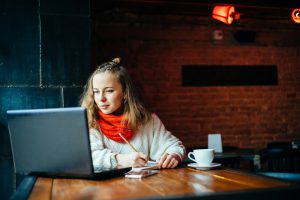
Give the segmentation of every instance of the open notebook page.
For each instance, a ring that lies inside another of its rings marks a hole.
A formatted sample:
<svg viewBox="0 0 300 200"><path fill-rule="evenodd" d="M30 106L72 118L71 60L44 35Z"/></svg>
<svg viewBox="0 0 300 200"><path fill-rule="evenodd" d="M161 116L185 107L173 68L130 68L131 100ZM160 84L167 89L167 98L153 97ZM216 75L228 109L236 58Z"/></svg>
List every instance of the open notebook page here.
<svg viewBox="0 0 300 200"><path fill-rule="evenodd" d="M159 169L158 164L157 162L153 161L149 161L142 167L134 167L133 166L132 171L149 170Z"/></svg>

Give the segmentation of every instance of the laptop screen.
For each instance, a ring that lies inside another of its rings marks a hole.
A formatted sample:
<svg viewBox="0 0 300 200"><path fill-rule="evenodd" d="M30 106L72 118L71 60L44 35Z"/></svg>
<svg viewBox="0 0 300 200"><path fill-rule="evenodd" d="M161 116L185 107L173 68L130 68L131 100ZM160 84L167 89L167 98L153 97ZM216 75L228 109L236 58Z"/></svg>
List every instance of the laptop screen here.
<svg viewBox="0 0 300 200"><path fill-rule="evenodd" d="M79 107L73 107L71 108L59 108L43 109L21 110L13 110L7 111L8 125L12 149L15 171L16 173L25 174L35 173L42 174L55 175L84 177L93 175L93 170L88 131L86 112L85 108Z"/></svg>

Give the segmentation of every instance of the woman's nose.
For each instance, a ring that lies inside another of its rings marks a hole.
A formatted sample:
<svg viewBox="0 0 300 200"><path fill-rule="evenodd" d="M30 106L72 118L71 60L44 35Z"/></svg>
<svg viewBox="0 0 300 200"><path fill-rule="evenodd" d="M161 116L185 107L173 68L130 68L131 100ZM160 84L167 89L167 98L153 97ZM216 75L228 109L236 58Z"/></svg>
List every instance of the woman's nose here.
<svg viewBox="0 0 300 200"><path fill-rule="evenodd" d="M107 101L106 100L105 95L102 93L100 97L100 101L103 102Z"/></svg>

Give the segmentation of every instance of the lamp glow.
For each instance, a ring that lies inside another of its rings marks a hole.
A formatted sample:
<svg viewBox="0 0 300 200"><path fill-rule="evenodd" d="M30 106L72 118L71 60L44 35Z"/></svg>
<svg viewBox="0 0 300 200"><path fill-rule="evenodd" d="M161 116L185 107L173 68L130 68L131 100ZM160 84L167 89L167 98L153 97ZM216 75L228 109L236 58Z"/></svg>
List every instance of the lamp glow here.
<svg viewBox="0 0 300 200"><path fill-rule="evenodd" d="M296 23L300 23L300 8L297 8L293 9L291 13L291 17L292 21Z"/></svg>
<svg viewBox="0 0 300 200"><path fill-rule="evenodd" d="M222 6L216 6L213 8L212 15L213 18L222 22L226 24L230 24L232 23L234 19L239 19L239 13L236 13L235 11L235 7L231 5L226 5Z"/></svg>

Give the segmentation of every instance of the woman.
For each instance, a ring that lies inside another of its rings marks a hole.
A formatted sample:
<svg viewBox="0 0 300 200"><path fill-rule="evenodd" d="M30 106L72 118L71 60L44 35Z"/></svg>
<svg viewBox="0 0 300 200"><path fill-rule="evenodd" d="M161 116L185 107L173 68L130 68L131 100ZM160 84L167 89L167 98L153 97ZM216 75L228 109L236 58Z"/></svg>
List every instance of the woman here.
<svg viewBox="0 0 300 200"><path fill-rule="evenodd" d="M90 75L81 99L81 105L87 109L88 122L90 131L90 138L94 170L107 168L128 167L140 167L145 165L148 160L152 160L157 161L159 168L174 168L185 159L185 148L180 140L167 131L158 117L154 114L150 114L144 107L132 82L126 69L119 65L120 59L117 58L112 61L101 65ZM132 150L130 146L124 142L124 140L119 133L136 148L138 152Z"/></svg>

